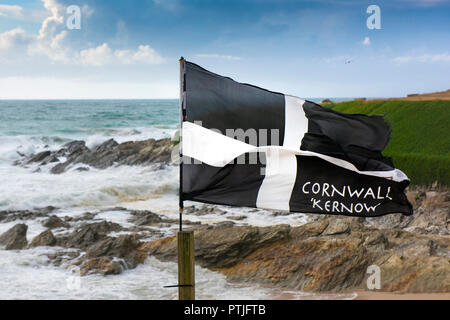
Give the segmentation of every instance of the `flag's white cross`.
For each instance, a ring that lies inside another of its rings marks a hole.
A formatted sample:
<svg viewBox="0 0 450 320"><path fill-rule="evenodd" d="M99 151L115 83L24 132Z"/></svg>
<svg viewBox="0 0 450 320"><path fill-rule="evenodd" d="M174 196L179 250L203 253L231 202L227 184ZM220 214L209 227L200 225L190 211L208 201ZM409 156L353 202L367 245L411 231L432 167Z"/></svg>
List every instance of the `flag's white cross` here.
<svg viewBox="0 0 450 320"><path fill-rule="evenodd" d="M397 169L389 171L360 171L351 162L314 152L300 150L301 141L304 135L308 130L308 122L303 109L304 100L290 96L285 96L285 134L282 146L254 146L191 122L185 121L182 128L182 154L212 166L222 167L230 163L242 154L257 152L264 152L266 156L265 176L258 193L257 207L281 210L289 210L289 201L297 176L297 155L317 157L335 165L360 174L379 177L398 182L409 179L404 173Z"/></svg>

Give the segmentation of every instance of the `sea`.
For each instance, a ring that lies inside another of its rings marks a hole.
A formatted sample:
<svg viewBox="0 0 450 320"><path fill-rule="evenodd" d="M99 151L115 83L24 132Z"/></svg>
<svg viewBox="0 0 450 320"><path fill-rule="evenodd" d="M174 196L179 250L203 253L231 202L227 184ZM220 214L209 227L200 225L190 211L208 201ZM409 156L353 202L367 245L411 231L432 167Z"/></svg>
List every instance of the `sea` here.
<svg viewBox="0 0 450 320"><path fill-rule="evenodd" d="M68 216L77 217L86 212L99 212L96 219L115 222L128 227L130 215L127 210L150 210L168 218L176 219L178 215L178 170L176 166L155 167L147 166L117 166L101 170L92 168L88 171L78 171L75 166L61 175L50 174L50 167L44 167L37 171L35 166L18 166L13 164L25 156L48 150L59 150L66 142L82 139L90 149L113 137L118 143L153 138L157 139L173 137L179 126L179 104L177 100L0 100L0 210L29 210L51 206L58 208L53 214L63 217ZM122 274L107 276L92 274L76 279L78 286L73 287L73 274L68 266L54 266L47 256L59 249L52 247L39 247L34 249L15 251L0 250L0 299L177 299L177 289L162 287L177 284L177 264L170 262L163 262L151 257L133 270L125 270ZM196 273L196 295L198 299L353 299L357 293L339 294L314 294L297 291L288 291L255 285L231 283L221 274L197 266ZM226 211L226 215L185 216L188 220L211 224L226 221L229 217L246 215L245 224L260 226L280 224L300 225L306 223L306 215L275 216L269 211L240 208L219 207ZM41 225L42 219L29 220L0 223L0 235L18 223L26 223L28 227L28 241L46 229ZM176 227L161 230L162 237L176 234ZM202 205L188 202L186 206L193 205ZM124 210L107 210L118 207Z"/></svg>

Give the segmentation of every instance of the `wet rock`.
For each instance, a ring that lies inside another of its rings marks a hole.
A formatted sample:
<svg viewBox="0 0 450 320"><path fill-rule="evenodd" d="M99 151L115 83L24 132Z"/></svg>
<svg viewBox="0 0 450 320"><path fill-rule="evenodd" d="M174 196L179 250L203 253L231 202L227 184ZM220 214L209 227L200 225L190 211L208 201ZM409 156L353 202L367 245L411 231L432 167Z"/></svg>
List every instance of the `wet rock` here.
<svg viewBox="0 0 450 320"><path fill-rule="evenodd" d="M450 240L447 236L417 234L399 229L377 229L367 226L359 219L339 219L335 217L328 217L298 227L280 226L266 227L230 226L208 229L202 229L195 232L195 247L196 263L204 267L219 271L226 275L230 281L256 283L304 291L328 291L359 290L366 289L367 267L374 264L380 267L382 274L382 291L411 292L448 292L450 288ZM141 249L164 261L176 261L177 253L176 236L143 244Z"/></svg>
<svg viewBox="0 0 450 320"><path fill-rule="evenodd" d="M67 248L76 248L85 249L97 242L106 238L108 233L113 232L121 231L123 228L118 224L110 222L103 221L101 222L88 224L86 223L82 225L76 229L69 235L64 237L58 238L58 244Z"/></svg>
<svg viewBox="0 0 450 320"><path fill-rule="evenodd" d="M46 165L50 163L60 162L59 161L59 160L57 156L53 155L50 155L44 159L43 160L40 164L42 166Z"/></svg>
<svg viewBox="0 0 450 320"><path fill-rule="evenodd" d="M108 257L101 257L87 260L82 264L80 269L81 273L81 277L88 274L97 272L103 275L117 275L123 272L124 267L121 261L115 260Z"/></svg>
<svg viewBox="0 0 450 320"><path fill-rule="evenodd" d="M51 230L46 230L34 238L31 242L28 247L31 248L41 246L52 246L56 244L56 239L53 234Z"/></svg>
<svg viewBox="0 0 450 320"><path fill-rule="evenodd" d="M417 233L427 234L450 235L450 192L444 189L436 190L431 190L421 187L416 187L416 189L411 189L407 191L408 198L414 205L414 214L411 216L406 216L399 214L392 214L381 217L366 219L366 225L372 227L379 229L402 229Z"/></svg>
<svg viewBox="0 0 450 320"><path fill-rule="evenodd" d="M66 144L60 149L56 151L45 151L29 156L21 155L23 159L15 161L14 165L20 165L25 166L32 163L37 163L41 166L59 162L49 171L54 174L60 174L64 172L73 165L82 163L98 169L104 169L112 166L127 165L167 164L171 162L172 150L176 143L169 139L162 139L160 140L150 139L142 141L131 141L120 144L111 138L93 149L88 148L84 141L72 141ZM75 170L82 171L86 171L90 168L84 167L80 167Z"/></svg>
<svg viewBox="0 0 450 320"><path fill-rule="evenodd" d="M71 226L58 217L53 215L54 216L51 216L42 223L43 226L50 229L61 228L68 228Z"/></svg>
<svg viewBox="0 0 450 320"><path fill-rule="evenodd" d="M116 238L109 237L90 246L86 253L78 263L80 263L82 267L82 275L93 272L99 272L103 274L117 274L121 273L123 269L130 269L134 268L146 258L138 249L141 244L133 235L122 235Z"/></svg>
<svg viewBox="0 0 450 320"><path fill-rule="evenodd" d="M53 174L59 174L63 173L66 169L71 163L70 162L66 162L64 163L60 163L53 167L50 171Z"/></svg>
<svg viewBox="0 0 450 320"><path fill-rule="evenodd" d="M101 241L93 245L87 250L86 257L89 258L95 258L104 256L122 258L126 260L130 268L134 268L139 261L135 252L135 251L141 243L132 235L122 235L116 238L108 238Z"/></svg>
<svg viewBox="0 0 450 320"><path fill-rule="evenodd" d="M200 208L198 208L194 206L187 207L184 209L184 213L187 214L193 214L198 216L209 215L207 214L218 215L223 215L227 212L223 210L213 206L209 206L205 205Z"/></svg>
<svg viewBox="0 0 450 320"><path fill-rule="evenodd" d="M161 216L153 212L146 210L133 210L128 212L133 216L128 219L129 222L133 223L137 226L141 227L146 226L153 226L166 227L174 223L178 223L178 219L168 219ZM126 209L122 209L118 209L127 211Z"/></svg>
<svg viewBox="0 0 450 320"><path fill-rule="evenodd" d="M86 212L82 215L77 217L67 217L69 216L64 217L64 221L67 222L77 222L81 221L92 220L95 218L96 214L97 213Z"/></svg>
<svg viewBox="0 0 450 320"><path fill-rule="evenodd" d="M280 216L287 216L292 214L291 212L285 211L274 211L271 215L275 217Z"/></svg>
<svg viewBox="0 0 450 320"><path fill-rule="evenodd" d="M58 151L58 155L69 156L80 154L89 150L86 146L84 141L72 141L63 145L62 149Z"/></svg>
<svg viewBox="0 0 450 320"><path fill-rule="evenodd" d="M115 140L111 139L106 141L92 150L84 153L80 155L76 158L72 160L72 163L82 163L87 164L99 169L104 169L114 165L115 162L117 162L118 156L117 152L114 148L119 144Z"/></svg>
<svg viewBox="0 0 450 320"><path fill-rule="evenodd" d="M28 164L37 162L41 162L46 158L50 156L51 156L51 151L45 151L37 154L32 157L27 162Z"/></svg>
<svg viewBox="0 0 450 320"><path fill-rule="evenodd" d="M241 215L239 216L229 216L226 218L232 220L236 221L240 221L248 218L246 217L248 216Z"/></svg>
<svg viewBox="0 0 450 320"><path fill-rule="evenodd" d="M155 163L169 163L171 160L171 155L174 144L170 139L165 139L159 140L151 139L143 141L129 142L125 142L119 145L115 140L111 139L90 150L86 147L84 141L74 141L67 144L59 151L52 153L55 156L64 156L68 159L63 163L59 163L51 169L51 173L56 174L60 174L66 171L68 167L75 164L82 163L98 169L104 169L112 166L121 165L147 165ZM81 167L77 169L84 171L89 168Z"/></svg>
<svg viewBox="0 0 450 320"><path fill-rule="evenodd" d="M235 225L235 222L231 221L223 221L216 223L212 225L207 225L207 228L210 229L218 229L222 228L231 227Z"/></svg>
<svg viewBox="0 0 450 320"><path fill-rule="evenodd" d="M344 233L348 233L350 229L348 224L340 220L331 220L329 224L326 229L322 232L322 235L335 235Z"/></svg>
<svg viewBox="0 0 450 320"><path fill-rule="evenodd" d="M13 227L1 235L0 236L0 245L5 246L5 250L19 250L25 248L27 245L27 239L26 237L28 226L24 224L18 224Z"/></svg>
<svg viewBox="0 0 450 320"><path fill-rule="evenodd" d="M257 249L287 238L289 233L289 226L280 226L260 228L247 226L238 227L223 226L219 228L207 229L196 232L195 236L196 246L195 250L196 260L202 266L207 267L222 268L231 266ZM157 256L164 259L174 259L177 253L175 240L162 247L155 245L149 244L149 254ZM164 240L158 240L154 243L164 242Z"/></svg>
<svg viewBox="0 0 450 320"><path fill-rule="evenodd" d="M129 221L134 223L135 225L140 226L145 226L157 224L162 222L163 220L160 216L155 213L148 211L147 212L143 212L138 214L135 212L136 216L129 219Z"/></svg>
<svg viewBox="0 0 450 320"><path fill-rule="evenodd" d="M29 220L38 218L43 217L47 217L49 213L50 213L58 209L52 206L47 207L30 210L9 210L0 212L0 219L3 223L10 222L18 220Z"/></svg>
<svg viewBox="0 0 450 320"><path fill-rule="evenodd" d="M51 261L54 266L60 266L63 264L67 264L73 262L74 259L80 256L80 250L74 249L66 249L62 250L57 250L59 251L46 254L47 256Z"/></svg>

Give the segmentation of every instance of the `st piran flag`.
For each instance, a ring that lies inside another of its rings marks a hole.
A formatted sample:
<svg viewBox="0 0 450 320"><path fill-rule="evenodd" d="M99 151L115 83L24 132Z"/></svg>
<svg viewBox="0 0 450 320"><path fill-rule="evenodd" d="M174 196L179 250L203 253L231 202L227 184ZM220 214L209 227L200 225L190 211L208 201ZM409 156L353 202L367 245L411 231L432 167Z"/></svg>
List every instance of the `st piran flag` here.
<svg viewBox="0 0 450 320"><path fill-rule="evenodd" d="M390 140L391 128L382 116L350 115L340 113L303 99L266 90L253 85L238 83L229 78L212 73L193 63L181 60L181 91L182 139L181 148L183 156L180 175L180 199L206 203L260 208L295 212L329 214L365 217L379 216L391 213L412 214L412 207L405 196L405 189L409 184L409 179L404 173L394 167L392 159L383 156L382 152Z"/></svg>

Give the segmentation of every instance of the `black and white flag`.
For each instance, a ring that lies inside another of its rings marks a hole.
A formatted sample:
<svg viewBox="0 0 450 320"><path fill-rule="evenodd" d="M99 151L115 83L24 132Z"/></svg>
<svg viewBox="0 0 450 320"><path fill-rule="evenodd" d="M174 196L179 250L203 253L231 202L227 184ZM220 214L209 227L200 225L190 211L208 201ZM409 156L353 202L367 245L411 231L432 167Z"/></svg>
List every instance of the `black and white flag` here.
<svg viewBox="0 0 450 320"><path fill-rule="evenodd" d="M369 217L395 213L412 214L412 207L403 192L410 182L404 173L394 167L391 159L383 157L382 152L389 142L391 129L381 116L351 115L342 114L296 97L273 92L248 84L242 84L208 71L195 64L182 60L181 65L182 151L183 159L181 166L181 200L189 200L207 203L250 207L308 213L317 213Z"/></svg>

